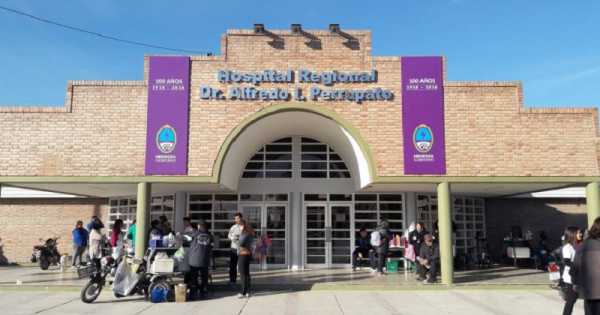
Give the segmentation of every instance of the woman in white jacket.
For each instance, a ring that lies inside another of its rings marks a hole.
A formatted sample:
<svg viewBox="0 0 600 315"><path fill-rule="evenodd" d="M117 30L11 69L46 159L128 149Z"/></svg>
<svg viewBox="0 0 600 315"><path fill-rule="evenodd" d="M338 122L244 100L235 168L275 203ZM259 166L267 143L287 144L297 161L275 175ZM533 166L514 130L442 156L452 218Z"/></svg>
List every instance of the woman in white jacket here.
<svg viewBox="0 0 600 315"><path fill-rule="evenodd" d="M100 268L100 260L102 257L102 246L105 240L105 237L101 230L104 226L102 222L101 222L99 218L95 218L90 224L91 230L89 234L89 253L90 259L94 264L95 267L98 271Z"/></svg>

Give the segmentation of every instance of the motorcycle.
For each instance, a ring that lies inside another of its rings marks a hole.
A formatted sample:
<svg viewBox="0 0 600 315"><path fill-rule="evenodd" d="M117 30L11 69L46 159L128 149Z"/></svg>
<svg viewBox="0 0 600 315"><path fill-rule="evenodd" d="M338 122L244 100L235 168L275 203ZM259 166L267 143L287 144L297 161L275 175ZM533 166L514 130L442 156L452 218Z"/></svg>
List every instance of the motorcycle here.
<svg viewBox="0 0 600 315"><path fill-rule="evenodd" d="M44 244L34 246L31 261L32 263L39 262L39 265L42 270L46 270L52 265L56 265L60 264L61 255L58 251L57 247L57 243L58 237L50 238L44 241L44 240L40 238L39 241Z"/></svg>
<svg viewBox="0 0 600 315"><path fill-rule="evenodd" d="M108 283L112 285L112 279L114 278L119 266L124 260L129 258L126 256L122 256L116 259L114 259L110 254L100 259L100 264L99 268L93 263L87 268L94 269L90 274L90 279L81 292L81 300L85 303L92 303L97 299L106 283L107 285L107 278L110 274L111 278ZM146 259L144 258L139 264L139 266L136 271L138 280L132 290L127 295L132 295L139 294L144 295L147 299L148 295L149 278L146 273ZM116 298L124 297L125 295L115 294Z"/></svg>

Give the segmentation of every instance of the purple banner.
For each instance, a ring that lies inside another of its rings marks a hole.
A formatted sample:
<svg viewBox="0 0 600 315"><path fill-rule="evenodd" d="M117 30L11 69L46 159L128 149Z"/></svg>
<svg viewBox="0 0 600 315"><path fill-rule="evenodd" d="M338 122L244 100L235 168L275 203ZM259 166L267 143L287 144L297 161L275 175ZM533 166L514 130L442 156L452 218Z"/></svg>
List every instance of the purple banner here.
<svg viewBox="0 0 600 315"><path fill-rule="evenodd" d="M187 175L187 156L189 112L189 96L190 62L189 57L183 56L151 56L149 60L148 94L147 129L145 175Z"/></svg>
<svg viewBox="0 0 600 315"><path fill-rule="evenodd" d="M402 83L402 92L404 168L404 173L408 175L446 175L445 153L444 122L443 57L401 57Z"/></svg>

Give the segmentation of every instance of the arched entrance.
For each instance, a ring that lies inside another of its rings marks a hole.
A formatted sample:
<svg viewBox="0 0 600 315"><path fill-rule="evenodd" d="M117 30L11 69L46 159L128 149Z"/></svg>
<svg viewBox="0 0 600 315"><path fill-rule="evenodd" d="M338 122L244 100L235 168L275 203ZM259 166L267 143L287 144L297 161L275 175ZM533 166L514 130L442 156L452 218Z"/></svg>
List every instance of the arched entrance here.
<svg viewBox="0 0 600 315"><path fill-rule="evenodd" d="M294 269L309 267L329 267L350 264L355 225L354 220L353 193L368 185L373 179L373 168L368 151L357 133L346 124L326 111L305 107L283 107L265 113L258 113L256 119L251 120L229 138L219 169L219 184L239 193L239 208L263 237L268 236L270 247L265 267L284 266Z"/></svg>

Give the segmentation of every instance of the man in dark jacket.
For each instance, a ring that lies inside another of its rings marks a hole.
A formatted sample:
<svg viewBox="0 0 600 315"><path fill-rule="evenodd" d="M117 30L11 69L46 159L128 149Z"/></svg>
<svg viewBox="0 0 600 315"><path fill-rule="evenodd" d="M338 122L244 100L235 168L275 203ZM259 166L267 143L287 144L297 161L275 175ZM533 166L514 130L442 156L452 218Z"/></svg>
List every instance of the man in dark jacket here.
<svg viewBox="0 0 600 315"><path fill-rule="evenodd" d="M600 315L600 216L594 222L588 233L588 239L585 240L582 247L577 252L570 273L575 285L580 286L583 297L585 300L585 315Z"/></svg>
<svg viewBox="0 0 600 315"><path fill-rule="evenodd" d="M424 243L421 245L419 254L417 258L417 263L418 279L416 279L420 281L424 281L427 283L433 283L436 281L438 264L439 264L440 258L439 248L437 244L434 244L432 234L427 233L424 237Z"/></svg>
<svg viewBox="0 0 600 315"><path fill-rule="evenodd" d="M83 254L87 248L88 238L88 231L83 227L83 223L80 219L79 221L77 221L75 229L72 231L73 245L74 250L72 262L72 267L76 267L83 264Z"/></svg>
<svg viewBox="0 0 600 315"><path fill-rule="evenodd" d="M359 237L355 241L355 248L352 254L352 267L354 271L357 266L359 256L362 258L371 257L370 252L373 249L370 243L370 239L367 232L365 228L361 228L359 232Z"/></svg>
<svg viewBox="0 0 600 315"><path fill-rule="evenodd" d="M185 277L186 284L190 290L190 299L192 300L196 298L198 294L198 289L200 290L200 297L202 298L206 295L208 286L208 272L210 264L212 249L212 238L208 231L206 223L201 222L198 229L193 236L189 249L186 251L190 270ZM201 279L200 288L198 288L198 275L200 274Z"/></svg>
<svg viewBox="0 0 600 315"><path fill-rule="evenodd" d="M381 237L380 244L376 249L377 257L378 255L377 271L379 275L383 275L383 268L388 254L389 248L389 243L391 235L389 228L389 223L384 220L379 225L377 229Z"/></svg>

